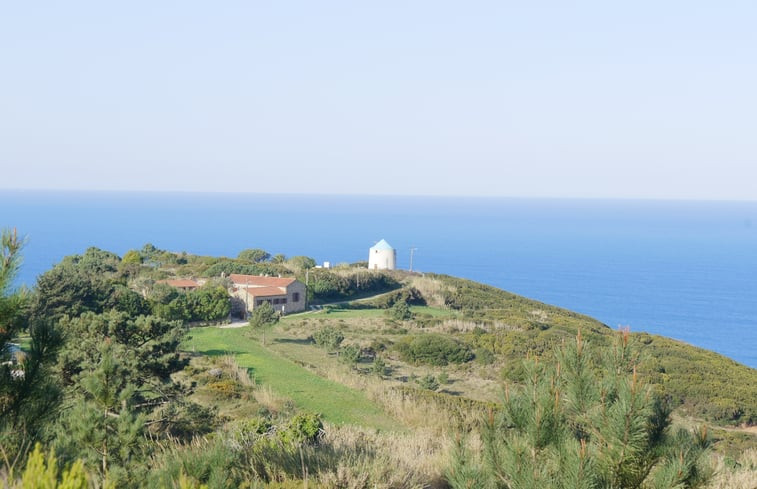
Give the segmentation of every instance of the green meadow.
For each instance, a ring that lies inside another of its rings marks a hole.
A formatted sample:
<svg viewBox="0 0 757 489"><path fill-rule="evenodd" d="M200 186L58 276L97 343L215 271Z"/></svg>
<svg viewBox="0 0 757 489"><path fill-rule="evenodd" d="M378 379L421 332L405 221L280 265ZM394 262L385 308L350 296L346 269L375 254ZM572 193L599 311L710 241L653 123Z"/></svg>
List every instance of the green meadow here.
<svg viewBox="0 0 757 489"><path fill-rule="evenodd" d="M363 393L319 376L298 365L292 361L262 346L257 339L248 338L249 328L228 328L206 327L192 329L184 348L191 352L210 356L233 355L241 367L246 368L257 384L268 386L276 393L293 401L298 408L322 414L325 421L337 424L353 424L383 430L400 429L400 424L386 414L366 397Z"/></svg>

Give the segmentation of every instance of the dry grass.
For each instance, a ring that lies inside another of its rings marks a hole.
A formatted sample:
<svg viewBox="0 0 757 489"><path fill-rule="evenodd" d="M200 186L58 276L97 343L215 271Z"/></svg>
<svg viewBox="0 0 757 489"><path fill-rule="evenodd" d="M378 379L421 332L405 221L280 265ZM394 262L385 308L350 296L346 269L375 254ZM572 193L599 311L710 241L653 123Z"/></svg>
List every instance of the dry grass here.
<svg viewBox="0 0 757 489"><path fill-rule="evenodd" d="M378 488L446 487L440 470L448 465L451 443L448 438L417 430L411 433L381 433L352 426L328 426L324 441L339 452L345 455L334 468L319 474L319 481L326 487L337 487L358 489L367 487Z"/></svg>
<svg viewBox="0 0 757 489"><path fill-rule="evenodd" d="M453 333L465 333L470 332L478 328L488 331L500 330L509 331L519 331L523 328L498 321L491 323L485 323L453 318L444 320L440 324L424 328L424 331L452 334Z"/></svg>
<svg viewBox="0 0 757 489"><path fill-rule="evenodd" d="M442 284L439 280L422 276L413 276L410 280L409 285L416 288L422 295L429 306L441 307L445 307L444 300L444 292L450 288Z"/></svg>
<svg viewBox="0 0 757 489"><path fill-rule="evenodd" d="M258 386L253 392L253 396L257 403L258 403L264 407L270 412L275 413L281 412L284 408L287 401L288 400L276 394L269 385L264 385L262 386Z"/></svg>
<svg viewBox="0 0 757 489"><path fill-rule="evenodd" d="M218 359L217 364L226 371L228 372L229 376L245 387L254 387L255 383L249 374L248 369L240 366L239 365L235 357L231 355L225 355Z"/></svg>
<svg viewBox="0 0 757 489"><path fill-rule="evenodd" d="M706 487L710 489L757 489L757 449L748 449L741 454L735 461L727 462L725 457L718 455L714 456L715 460L714 466L715 470L715 476L711 483Z"/></svg>
<svg viewBox="0 0 757 489"><path fill-rule="evenodd" d="M400 391L395 387L407 385L401 382L381 379L373 376L358 375L347 367L340 365L332 365L319 370L319 374L333 381L364 392L370 400L380 406L382 410L405 426L418 432L426 433L432 437L446 437L452 428L462 425L474 425L478 420L473 418L475 413L454 413L447 409L441 410L437 404L428 400L410 397Z"/></svg>

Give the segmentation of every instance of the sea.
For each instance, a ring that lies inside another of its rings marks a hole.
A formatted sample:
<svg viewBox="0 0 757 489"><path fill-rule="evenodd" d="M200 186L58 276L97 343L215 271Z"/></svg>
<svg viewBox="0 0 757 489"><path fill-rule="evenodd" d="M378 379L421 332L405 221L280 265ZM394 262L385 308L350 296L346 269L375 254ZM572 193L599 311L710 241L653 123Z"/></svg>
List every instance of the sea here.
<svg viewBox="0 0 757 489"><path fill-rule="evenodd" d="M757 369L757 202L529 199L513 198L360 196L217 193L80 192L0 190L0 228L15 228L27 239L17 285L35 286L36 277L70 254L76 254L94 246L120 254L150 243L162 249L196 254L233 257L245 248L263 248L272 254L305 255L333 264L368 260L368 248L384 238L397 250L398 268L415 270L464 277L591 316L614 328L622 327L663 335L719 353Z"/></svg>

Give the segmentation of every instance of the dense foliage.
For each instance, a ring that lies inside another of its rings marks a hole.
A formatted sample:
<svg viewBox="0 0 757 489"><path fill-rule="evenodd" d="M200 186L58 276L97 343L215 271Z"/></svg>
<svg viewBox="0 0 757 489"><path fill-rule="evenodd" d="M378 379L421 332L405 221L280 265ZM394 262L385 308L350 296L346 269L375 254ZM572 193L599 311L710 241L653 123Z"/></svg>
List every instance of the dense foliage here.
<svg viewBox="0 0 757 489"><path fill-rule="evenodd" d="M375 294L392 290L400 287L399 282L389 274L385 273L366 271L354 271L342 273L322 269L309 273L309 292L312 296L312 302L331 302L342 301L368 294Z"/></svg>
<svg viewBox="0 0 757 489"><path fill-rule="evenodd" d="M392 307L399 303L403 303L409 305L417 305L419 306L426 305L426 300L418 289L414 287L403 287L400 289L389 293L383 294L369 302L372 306L383 309L387 309Z"/></svg>
<svg viewBox="0 0 757 489"><path fill-rule="evenodd" d="M705 431L694 433L681 429L671 430L670 410L664 401L652 395L651 389L640 381L637 374L639 355L624 333L601 357L592 351L579 336L574 343L561 349L556 356L555 368L532 360L526 363L525 384L506 387L501 410L490 417L483 430L484 456L481 460L472 459L461 445L448 477L454 488L494 487L510 489L573 488L699 488L711 476L706 460L708 441Z"/></svg>
<svg viewBox="0 0 757 489"><path fill-rule="evenodd" d="M145 459L156 446L150 440L188 440L207 431L202 426L212 425L213 412L188 401L186 387L174 381L171 375L183 369L188 359L179 354L179 345L185 333L183 322L151 314L156 304L126 286L126 275L117 255L90 247L83 255L69 256L39 278L37 288L28 303L28 324L19 323L16 328L26 326L31 336L31 347L7 384L2 420L5 434L0 442L5 449L25 451L29 440L45 441L55 447L57 456L64 464L81 460L89 472L120 487L137 485L146 472ZM228 297L224 289L207 288L180 295L186 299L190 316L216 317L228 315ZM13 318L26 308L26 302L4 292L2 304L15 304Z"/></svg>
<svg viewBox="0 0 757 489"><path fill-rule="evenodd" d="M20 264L20 253L23 243L15 231L3 231L0 235L0 361L0 446L7 457L15 455L31 442L39 440L43 437L44 423L51 419L60 401L60 388L51 377L51 367L57 350L60 346L60 337L52 321L45 317L36 316L29 319L28 309L29 299L26 291L12 289L12 282ZM11 340L25 328L30 337L29 349L23 353L11 346Z"/></svg>
<svg viewBox="0 0 757 489"><path fill-rule="evenodd" d="M217 277L223 274L227 276L231 274L266 275L276 275L289 272L280 264L252 262L248 260L239 260L225 259L219 261L208 267L202 272L202 276L207 277Z"/></svg>
<svg viewBox="0 0 757 489"><path fill-rule="evenodd" d="M272 257L269 253L262 249L255 248L253 249L246 249L242 251L238 254L238 259L243 260L249 261L254 263L258 263L267 261Z"/></svg>
<svg viewBox="0 0 757 489"><path fill-rule="evenodd" d="M468 362L474 358L474 354L468 346L448 336L436 334L423 334L403 338L394 345L394 349L398 352L403 360L415 364L422 364L438 366L442 366L452 363L458 364Z"/></svg>
<svg viewBox="0 0 757 489"><path fill-rule="evenodd" d="M218 322L228 319L231 309L231 302L227 291L223 286L210 284L188 292L182 292L167 284L157 283L151 291L149 304L154 314L168 320L177 320L191 322Z"/></svg>
<svg viewBox="0 0 757 489"><path fill-rule="evenodd" d="M338 349L344 339L344 334L337 328L330 326L327 326L320 328L312 334L313 339L317 345L332 351Z"/></svg>
<svg viewBox="0 0 757 489"><path fill-rule="evenodd" d="M559 345L577 334L580 329L597 347L611 345L612 329L587 316L529 299L486 285L448 276L432 275L442 286L442 298L445 304L461 313L468 320L475 321L482 326L463 335L463 339L478 350L492 352L504 365L503 374L510 380L522 380L521 359L528 354L544 355L548 355ZM642 333L631 333L646 345L646 354L639 367L639 373L645 375L659 392L670 397L674 406L679 406L688 414L722 423L755 425L757 419L757 371L715 353L659 336Z"/></svg>

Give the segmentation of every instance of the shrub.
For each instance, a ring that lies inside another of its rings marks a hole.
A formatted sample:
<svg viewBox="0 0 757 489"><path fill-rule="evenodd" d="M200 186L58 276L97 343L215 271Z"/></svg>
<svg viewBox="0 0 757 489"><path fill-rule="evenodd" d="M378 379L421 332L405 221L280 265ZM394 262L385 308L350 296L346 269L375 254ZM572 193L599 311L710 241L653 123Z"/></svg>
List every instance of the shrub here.
<svg viewBox="0 0 757 489"><path fill-rule="evenodd" d="M280 439L286 443L298 443L315 444L322 433L323 425L320 415L311 413L301 413L292 417L287 428L279 433Z"/></svg>
<svg viewBox="0 0 757 489"><path fill-rule="evenodd" d="M278 312L274 310L273 306L269 302L265 301L262 304L256 307L250 317L249 322L250 327L254 330L261 331L262 333L262 342L265 347L266 341L266 330L272 328L279 320L279 316Z"/></svg>
<svg viewBox="0 0 757 489"><path fill-rule="evenodd" d="M402 289L389 293L383 295L371 301L370 304L377 308L384 309L388 309L395 305L395 304L403 302L409 305L426 305L426 301L419 290L413 287L404 287Z"/></svg>
<svg viewBox="0 0 757 489"><path fill-rule="evenodd" d="M435 334L427 334L404 338L395 344L394 348L400 355L403 360L415 364L423 364L439 366L444 366L450 363L455 363L459 364L472 360L474 357L473 353L468 346L452 338L446 336Z"/></svg>
<svg viewBox="0 0 757 489"><path fill-rule="evenodd" d="M371 366L371 372L376 375L382 377L387 374L388 369L383 359L377 356L374 360Z"/></svg>
<svg viewBox="0 0 757 489"><path fill-rule="evenodd" d="M493 353L488 349L484 348L479 348L475 350L475 358L477 362L483 365L489 365L495 362L495 357Z"/></svg>
<svg viewBox="0 0 757 489"><path fill-rule="evenodd" d="M407 303L403 302L396 302L388 311L388 312L392 318L397 319L395 320L403 321L412 319L413 315Z"/></svg>
<svg viewBox="0 0 757 489"><path fill-rule="evenodd" d="M202 274L205 277L217 277L223 274L227 275L234 274L263 275L269 275L274 276L290 272L281 265L266 262L260 263L255 263L245 260L221 259L206 269Z"/></svg>
<svg viewBox="0 0 757 489"><path fill-rule="evenodd" d="M241 385L237 382L231 379L225 379L213 382L207 384L207 388L213 392L224 397L231 398L239 398L241 395Z"/></svg>
<svg viewBox="0 0 757 489"><path fill-rule="evenodd" d="M252 418L246 419L235 423L230 432L231 438L239 447L250 447L263 436L268 434L272 431L273 425L266 417L257 416Z"/></svg>
<svg viewBox="0 0 757 489"><path fill-rule="evenodd" d="M259 263L268 261L271 256L267 251L260 249L256 248L254 249L247 249L243 250L239 253L237 257L239 260L243 260L255 263Z"/></svg>
<svg viewBox="0 0 757 489"><path fill-rule="evenodd" d="M9 488L68 489L86 489L89 485L90 480L81 460L76 460L69 469L60 472L55 455L52 451L46 456L39 444L36 444L34 450L29 454L25 469L19 481L10 481Z"/></svg>
<svg viewBox="0 0 757 489"><path fill-rule="evenodd" d="M344 339L343 333L339 330L330 326L325 326L316 331L313 335L314 340L318 346L328 349L332 351L338 349L341 343Z"/></svg>
<svg viewBox="0 0 757 489"><path fill-rule="evenodd" d="M356 295L385 292L399 287L399 283L388 274L380 273L368 273L360 271L349 274L336 273L321 269L310 273L310 290L314 301L333 301L348 300Z"/></svg>
<svg viewBox="0 0 757 489"><path fill-rule="evenodd" d="M359 347L355 345L349 345L344 347L340 351L339 356L342 361L349 364L356 364L359 360L361 355L361 351Z"/></svg>
<svg viewBox="0 0 757 489"><path fill-rule="evenodd" d="M421 388L432 391L435 391L439 389L440 385L436 378L433 375L429 374L416 380L417 383Z"/></svg>

